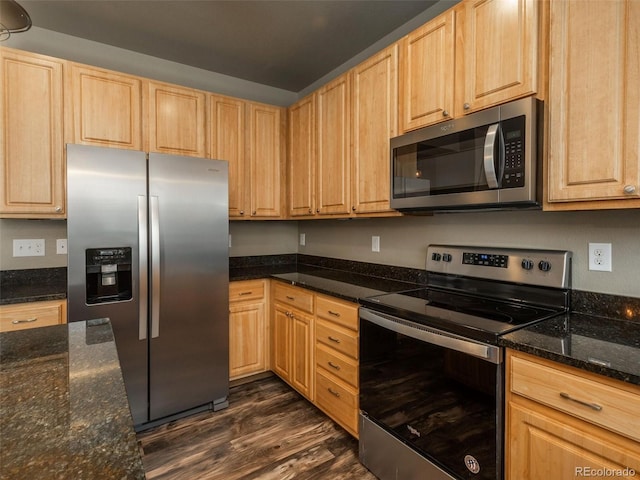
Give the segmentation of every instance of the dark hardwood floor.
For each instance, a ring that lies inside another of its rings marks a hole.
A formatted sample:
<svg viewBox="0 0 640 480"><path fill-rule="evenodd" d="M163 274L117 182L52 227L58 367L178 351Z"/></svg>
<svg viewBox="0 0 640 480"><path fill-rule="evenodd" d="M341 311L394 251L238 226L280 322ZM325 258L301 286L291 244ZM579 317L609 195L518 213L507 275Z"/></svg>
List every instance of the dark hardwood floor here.
<svg viewBox="0 0 640 480"><path fill-rule="evenodd" d="M144 452L143 459L148 480L213 480L256 479L265 480L308 479L375 480L374 476L357 461L357 441L277 377L270 377L230 388L229 407L218 412L205 412L172 422L138 434L139 441Z"/></svg>

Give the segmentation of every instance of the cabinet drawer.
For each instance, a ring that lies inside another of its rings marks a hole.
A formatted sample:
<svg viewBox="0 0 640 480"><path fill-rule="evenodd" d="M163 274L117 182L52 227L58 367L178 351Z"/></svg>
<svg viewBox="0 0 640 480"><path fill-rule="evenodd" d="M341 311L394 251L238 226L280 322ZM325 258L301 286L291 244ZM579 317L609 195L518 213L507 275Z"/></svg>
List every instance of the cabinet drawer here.
<svg viewBox="0 0 640 480"><path fill-rule="evenodd" d="M316 365L326 370L355 388L358 388L358 363L352 359L335 351L321 343L316 343Z"/></svg>
<svg viewBox="0 0 640 480"><path fill-rule="evenodd" d="M512 392L573 416L636 440L640 440L640 390L636 393L584 376L577 372L573 373L514 356L511 359L511 388Z"/></svg>
<svg viewBox="0 0 640 480"><path fill-rule="evenodd" d="M339 301L318 295L317 297L316 312L318 317L331 321L352 330L358 331L358 309L357 305Z"/></svg>
<svg viewBox="0 0 640 480"><path fill-rule="evenodd" d="M6 305L0 306L0 332L4 332L39 327L55 325L66 323L66 301L47 301L45 302L38 302L19 304Z"/></svg>
<svg viewBox="0 0 640 480"><path fill-rule="evenodd" d="M358 359L358 335L354 332L321 319L317 319L316 326L316 340L354 359Z"/></svg>
<svg viewBox="0 0 640 480"><path fill-rule="evenodd" d="M275 282L274 293L275 300L295 307L308 313L313 313L313 295L312 293L299 288L285 285Z"/></svg>
<svg viewBox="0 0 640 480"><path fill-rule="evenodd" d="M231 282L229 285L229 302L263 299L265 296L265 280L249 280L247 281L243 281Z"/></svg>
<svg viewBox="0 0 640 480"><path fill-rule="evenodd" d="M352 434L357 436L358 404L358 398L356 393L346 386L334 381L320 371L316 371L316 402L320 408L335 420L346 428Z"/></svg>

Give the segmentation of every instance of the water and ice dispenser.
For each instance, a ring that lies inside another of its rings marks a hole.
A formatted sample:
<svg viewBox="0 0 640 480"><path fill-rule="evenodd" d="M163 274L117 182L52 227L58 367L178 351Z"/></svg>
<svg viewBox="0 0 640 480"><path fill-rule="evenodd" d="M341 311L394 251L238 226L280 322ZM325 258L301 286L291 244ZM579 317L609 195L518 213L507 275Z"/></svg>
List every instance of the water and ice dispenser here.
<svg viewBox="0 0 640 480"><path fill-rule="evenodd" d="M132 255L130 247L116 247L112 248L86 249L86 301L87 305L102 303L132 300Z"/></svg>

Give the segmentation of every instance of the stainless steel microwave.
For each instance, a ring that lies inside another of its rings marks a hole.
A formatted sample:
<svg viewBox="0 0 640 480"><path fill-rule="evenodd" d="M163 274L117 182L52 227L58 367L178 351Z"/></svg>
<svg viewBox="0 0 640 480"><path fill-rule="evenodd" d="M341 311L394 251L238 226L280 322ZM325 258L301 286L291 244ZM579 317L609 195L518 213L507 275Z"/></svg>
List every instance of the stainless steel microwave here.
<svg viewBox="0 0 640 480"><path fill-rule="evenodd" d="M538 157L539 137L543 132L539 122L542 117L542 103L533 97L529 97L474 113L464 117L424 128L391 139L391 207L401 211L487 209L512 208L536 208L540 206L541 184L540 180L541 162Z"/></svg>

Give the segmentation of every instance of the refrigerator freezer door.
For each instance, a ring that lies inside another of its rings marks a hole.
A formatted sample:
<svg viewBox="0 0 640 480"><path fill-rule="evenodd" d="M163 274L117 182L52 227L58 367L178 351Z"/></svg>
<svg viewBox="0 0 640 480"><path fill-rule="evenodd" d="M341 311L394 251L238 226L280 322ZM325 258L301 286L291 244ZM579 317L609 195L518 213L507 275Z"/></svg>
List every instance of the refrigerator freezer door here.
<svg viewBox="0 0 640 480"><path fill-rule="evenodd" d="M150 243L151 313L152 323L150 332L150 421L210 403L226 403L228 389L228 164L222 161L156 154L149 155L150 237L155 240Z"/></svg>
<svg viewBox="0 0 640 480"><path fill-rule="evenodd" d="M146 265L146 245L138 243L141 235L144 239L144 225L140 226L138 221L146 218L147 187L146 180L146 154L142 152L75 145L67 145L68 259L68 321L76 321L108 317L113 327L121 366L134 422L138 424L148 421L147 387L148 365L146 302L146 294L140 299L141 284L138 271ZM87 270L87 249L102 249L106 252L131 248L131 299L123 301L105 301L88 305L86 284ZM142 282L143 291L146 285Z"/></svg>

